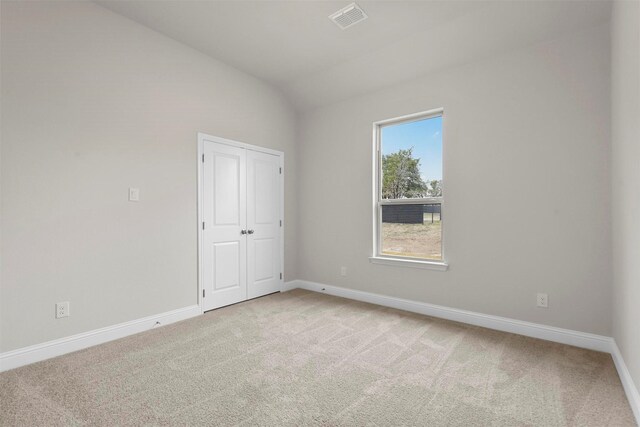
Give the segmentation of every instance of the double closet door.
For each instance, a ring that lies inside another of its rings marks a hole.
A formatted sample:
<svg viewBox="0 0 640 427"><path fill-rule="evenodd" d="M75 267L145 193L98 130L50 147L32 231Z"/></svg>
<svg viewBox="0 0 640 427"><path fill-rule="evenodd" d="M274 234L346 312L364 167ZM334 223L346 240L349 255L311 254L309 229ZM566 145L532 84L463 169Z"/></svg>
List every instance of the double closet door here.
<svg viewBox="0 0 640 427"><path fill-rule="evenodd" d="M202 246L201 267L203 307L205 311L279 291L282 279L281 265L281 187L281 155L212 141L205 139L201 141L203 153L202 182Z"/></svg>

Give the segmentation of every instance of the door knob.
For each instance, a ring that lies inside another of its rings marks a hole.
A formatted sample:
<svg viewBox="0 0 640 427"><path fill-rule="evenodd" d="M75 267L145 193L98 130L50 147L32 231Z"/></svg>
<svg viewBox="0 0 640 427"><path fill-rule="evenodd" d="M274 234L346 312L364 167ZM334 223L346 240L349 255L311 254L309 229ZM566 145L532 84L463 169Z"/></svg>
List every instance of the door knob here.
<svg viewBox="0 0 640 427"><path fill-rule="evenodd" d="M241 233L242 235L247 234L247 230L241 230Z"/></svg>
<svg viewBox="0 0 640 427"><path fill-rule="evenodd" d="M249 234L254 234L254 230L251 229L246 232Z"/></svg>

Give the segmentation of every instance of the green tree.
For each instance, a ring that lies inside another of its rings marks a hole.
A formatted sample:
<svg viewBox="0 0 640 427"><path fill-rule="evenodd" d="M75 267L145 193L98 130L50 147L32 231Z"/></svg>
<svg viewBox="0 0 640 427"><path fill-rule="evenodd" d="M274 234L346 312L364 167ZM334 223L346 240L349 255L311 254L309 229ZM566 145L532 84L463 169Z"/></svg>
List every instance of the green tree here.
<svg viewBox="0 0 640 427"><path fill-rule="evenodd" d="M385 199L395 199L424 197L427 193L427 185L422 179L419 172L420 159L413 157L412 148L405 150L399 150L398 152L382 156L382 171L383 175L382 190L382 197Z"/></svg>
<svg viewBox="0 0 640 427"><path fill-rule="evenodd" d="M429 182L429 187L427 191L427 194L431 197L441 197L442 195L442 180L432 180L430 181Z"/></svg>

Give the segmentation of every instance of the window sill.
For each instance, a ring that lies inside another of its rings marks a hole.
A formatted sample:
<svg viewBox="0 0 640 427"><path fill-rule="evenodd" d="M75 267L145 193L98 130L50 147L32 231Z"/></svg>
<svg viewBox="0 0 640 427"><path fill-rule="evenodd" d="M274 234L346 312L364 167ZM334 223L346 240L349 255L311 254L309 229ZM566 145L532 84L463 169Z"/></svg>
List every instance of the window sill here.
<svg viewBox="0 0 640 427"><path fill-rule="evenodd" d="M377 256L369 257L370 262L374 264L390 265L395 266L415 268L434 270L440 271L444 271L448 270L448 264L444 262L432 261L426 261L410 260L395 258Z"/></svg>

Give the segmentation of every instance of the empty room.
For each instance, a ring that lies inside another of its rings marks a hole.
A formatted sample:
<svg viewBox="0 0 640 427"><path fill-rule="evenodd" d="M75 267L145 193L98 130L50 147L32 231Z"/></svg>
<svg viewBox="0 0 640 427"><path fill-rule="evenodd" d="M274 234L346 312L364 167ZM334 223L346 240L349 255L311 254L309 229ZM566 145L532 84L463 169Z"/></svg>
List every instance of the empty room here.
<svg viewBox="0 0 640 427"><path fill-rule="evenodd" d="M255 0L0 0L0 426L638 426L640 415L640 0Z"/></svg>

